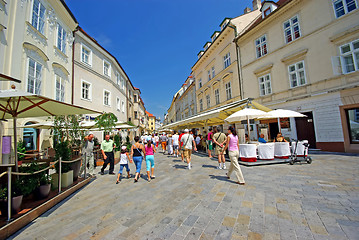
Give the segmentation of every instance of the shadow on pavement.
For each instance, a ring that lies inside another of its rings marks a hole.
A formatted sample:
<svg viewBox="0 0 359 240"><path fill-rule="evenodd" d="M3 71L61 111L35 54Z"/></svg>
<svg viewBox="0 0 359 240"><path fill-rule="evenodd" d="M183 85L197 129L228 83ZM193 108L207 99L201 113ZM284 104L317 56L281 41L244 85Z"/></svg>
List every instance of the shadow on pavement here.
<svg viewBox="0 0 359 240"><path fill-rule="evenodd" d="M226 177L228 176L221 176L209 175L211 179L215 179L218 180L232 183L236 183L236 182L231 180Z"/></svg>
<svg viewBox="0 0 359 240"><path fill-rule="evenodd" d="M175 165L172 167L179 169L185 169L188 167L185 165Z"/></svg>
<svg viewBox="0 0 359 240"><path fill-rule="evenodd" d="M217 169L217 167L212 165L202 165L202 167L207 168Z"/></svg>
<svg viewBox="0 0 359 240"><path fill-rule="evenodd" d="M174 162L183 162L180 160L171 160Z"/></svg>

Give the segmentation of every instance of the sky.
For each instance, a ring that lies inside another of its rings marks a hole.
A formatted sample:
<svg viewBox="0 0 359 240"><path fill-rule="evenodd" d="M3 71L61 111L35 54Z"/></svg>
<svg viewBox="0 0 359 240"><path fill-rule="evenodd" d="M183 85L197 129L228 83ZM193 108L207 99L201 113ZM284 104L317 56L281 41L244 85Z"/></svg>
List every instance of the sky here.
<svg viewBox="0 0 359 240"><path fill-rule="evenodd" d="M226 16L231 18L242 15L245 7L252 7L252 0L100 0L66 0L66 3L83 29L96 40L117 59L129 77L133 85L141 90L141 96L145 104L146 110L163 120L174 95L180 88L191 72L191 68L197 60L197 54L203 47L213 33L220 30L219 25Z"/></svg>

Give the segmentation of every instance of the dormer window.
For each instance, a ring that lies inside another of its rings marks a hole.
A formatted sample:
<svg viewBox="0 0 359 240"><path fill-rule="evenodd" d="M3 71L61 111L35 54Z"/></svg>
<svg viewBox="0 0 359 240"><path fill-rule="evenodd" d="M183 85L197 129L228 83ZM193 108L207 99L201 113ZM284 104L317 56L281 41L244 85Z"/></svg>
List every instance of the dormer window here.
<svg viewBox="0 0 359 240"><path fill-rule="evenodd" d="M262 4L262 6L260 10L262 13L262 18L263 18L267 17L270 13L277 9L278 5L272 1L264 1Z"/></svg>
<svg viewBox="0 0 359 240"><path fill-rule="evenodd" d="M269 6L265 11L264 9L264 16L267 17L271 12L271 10Z"/></svg>
<svg viewBox="0 0 359 240"><path fill-rule="evenodd" d="M221 29L221 31L227 26L230 21L230 18L225 18L220 25Z"/></svg>
<svg viewBox="0 0 359 240"><path fill-rule="evenodd" d="M216 31L212 34L211 38L212 40L213 43L215 41L218 36L220 32Z"/></svg>
<svg viewBox="0 0 359 240"><path fill-rule="evenodd" d="M200 51L197 55L199 60L200 57L201 59L202 54L203 56L204 51Z"/></svg>
<svg viewBox="0 0 359 240"><path fill-rule="evenodd" d="M209 47L211 44L211 42L206 42L206 44L202 47L204 47L204 51L206 51Z"/></svg>

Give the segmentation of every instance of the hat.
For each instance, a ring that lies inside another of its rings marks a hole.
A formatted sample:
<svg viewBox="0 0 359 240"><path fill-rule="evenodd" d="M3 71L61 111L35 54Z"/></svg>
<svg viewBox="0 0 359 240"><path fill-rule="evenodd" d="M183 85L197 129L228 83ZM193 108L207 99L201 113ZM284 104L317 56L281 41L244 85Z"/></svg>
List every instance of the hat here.
<svg viewBox="0 0 359 240"><path fill-rule="evenodd" d="M184 132L189 132L189 130L187 129L185 129Z"/></svg>
<svg viewBox="0 0 359 240"><path fill-rule="evenodd" d="M128 148L126 146L121 146L123 147L120 149L125 150Z"/></svg>

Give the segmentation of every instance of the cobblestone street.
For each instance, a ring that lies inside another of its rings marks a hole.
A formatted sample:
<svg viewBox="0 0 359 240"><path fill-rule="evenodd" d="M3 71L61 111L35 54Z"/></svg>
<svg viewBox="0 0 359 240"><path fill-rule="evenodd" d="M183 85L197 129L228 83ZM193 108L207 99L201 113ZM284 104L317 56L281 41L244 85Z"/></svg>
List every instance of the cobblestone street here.
<svg viewBox="0 0 359 240"><path fill-rule="evenodd" d="M285 164L254 167L241 167L247 184L242 187L225 177L226 170L216 170L216 160L201 156L193 156L193 168L189 170L185 169L185 165L180 159L157 153L155 157L155 179L148 183L145 176L145 161L142 165L143 178L137 183L124 178L120 184L115 184L116 176L98 174L97 179L43 215L16 234L11 239L189 239L336 239L359 239L359 157L338 155L313 155L313 164ZM134 173L135 166L131 163L131 172ZM114 169L118 171L119 165Z"/></svg>

